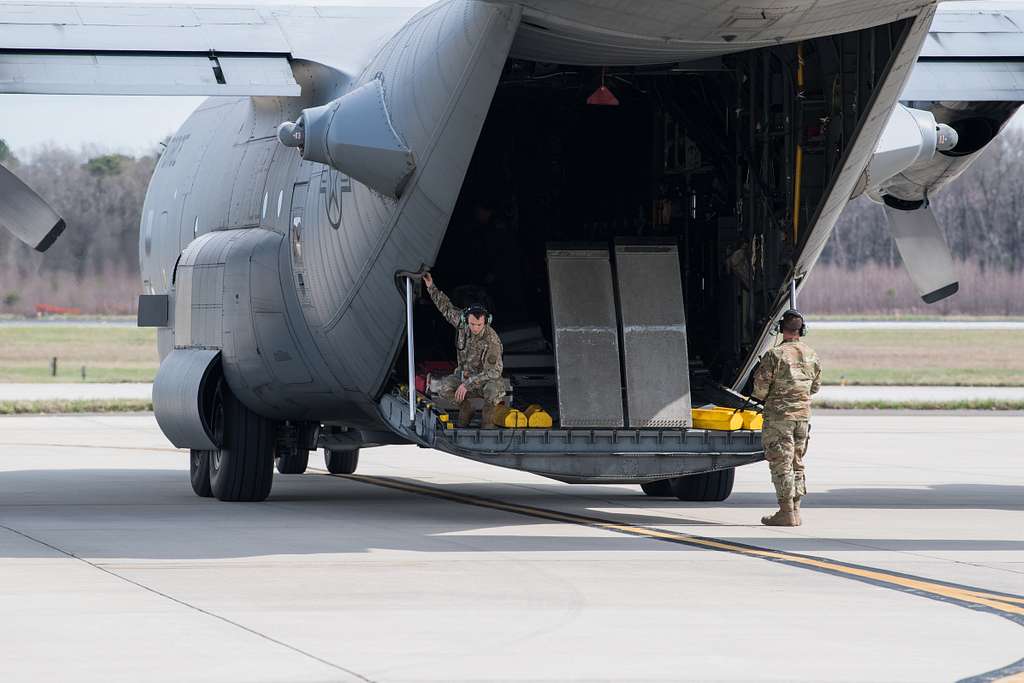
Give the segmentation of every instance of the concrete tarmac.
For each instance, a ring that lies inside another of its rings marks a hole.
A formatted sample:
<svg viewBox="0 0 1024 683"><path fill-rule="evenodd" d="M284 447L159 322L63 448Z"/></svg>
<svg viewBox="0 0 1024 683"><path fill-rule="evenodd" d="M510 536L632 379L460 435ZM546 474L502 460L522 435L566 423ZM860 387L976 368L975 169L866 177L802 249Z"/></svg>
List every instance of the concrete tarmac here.
<svg viewBox="0 0 1024 683"><path fill-rule="evenodd" d="M0 681L98 681L591 680L866 680L911 681L994 680L1024 671L1024 418L1017 416L828 415L815 418L808 460L809 494L802 528L764 528L757 521L775 502L764 463L738 469L734 495L724 503L700 504L644 497L635 486L572 486L408 446L364 450L357 478L279 474L267 503L231 504L194 497L188 485L186 455L167 444L150 416L0 417ZM569 522L581 515L619 523L606 529Z"/></svg>

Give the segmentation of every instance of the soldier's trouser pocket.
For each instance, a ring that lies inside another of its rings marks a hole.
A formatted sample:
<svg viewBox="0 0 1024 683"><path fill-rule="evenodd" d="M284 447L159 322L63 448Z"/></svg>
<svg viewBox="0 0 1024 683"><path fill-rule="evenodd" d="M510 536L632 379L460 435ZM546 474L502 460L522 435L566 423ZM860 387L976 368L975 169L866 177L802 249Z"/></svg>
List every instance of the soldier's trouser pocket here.
<svg viewBox="0 0 1024 683"><path fill-rule="evenodd" d="M795 421L793 433L794 439L794 449L793 460L795 495L797 497L802 497L806 495L806 487L804 457L806 453L809 436L810 426L808 421Z"/></svg>
<svg viewBox="0 0 1024 683"><path fill-rule="evenodd" d="M801 422L790 420L773 420L765 422L762 432L762 441L765 452L765 457L769 464L773 484L779 501L793 498L803 494L798 492L797 478L795 472L796 437L800 432L797 426ZM801 443L806 437L805 431ZM802 462L801 464L801 478L802 482Z"/></svg>

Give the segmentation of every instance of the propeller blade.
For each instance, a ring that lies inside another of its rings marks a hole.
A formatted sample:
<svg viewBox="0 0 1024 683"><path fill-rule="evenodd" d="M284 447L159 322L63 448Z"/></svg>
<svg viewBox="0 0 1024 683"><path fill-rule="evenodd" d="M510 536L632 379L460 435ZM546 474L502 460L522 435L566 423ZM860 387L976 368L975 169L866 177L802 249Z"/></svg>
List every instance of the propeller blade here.
<svg viewBox="0 0 1024 683"><path fill-rule="evenodd" d="M904 210L892 207L887 202L884 207L889 227L905 266L914 284L925 303L931 304L950 296L958 291L959 286L951 253L932 210L924 205L912 210Z"/></svg>
<svg viewBox="0 0 1024 683"><path fill-rule="evenodd" d="M0 164L0 227L5 228L22 241L40 252L46 251L65 229L65 222L57 212L33 190L9 170Z"/></svg>

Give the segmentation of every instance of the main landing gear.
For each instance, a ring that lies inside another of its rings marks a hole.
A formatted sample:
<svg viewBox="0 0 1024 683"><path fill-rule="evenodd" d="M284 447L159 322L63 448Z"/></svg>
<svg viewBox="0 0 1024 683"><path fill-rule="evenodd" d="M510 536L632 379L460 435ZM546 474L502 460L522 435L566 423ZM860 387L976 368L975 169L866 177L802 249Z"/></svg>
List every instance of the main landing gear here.
<svg viewBox="0 0 1024 683"><path fill-rule="evenodd" d="M211 405L210 424L220 448L213 450L192 450L190 460L190 477L193 490L200 497L215 497L222 501L261 501L267 499L272 486L275 455L275 425L272 421L253 412L232 395L222 381L215 391Z"/></svg>
<svg viewBox="0 0 1024 683"><path fill-rule="evenodd" d="M735 477L735 467L722 470L662 480L641 484L641 488L646 495L654 497L675 497L681 501L694 502L718 502L726 500L731 494Z"/></svg>

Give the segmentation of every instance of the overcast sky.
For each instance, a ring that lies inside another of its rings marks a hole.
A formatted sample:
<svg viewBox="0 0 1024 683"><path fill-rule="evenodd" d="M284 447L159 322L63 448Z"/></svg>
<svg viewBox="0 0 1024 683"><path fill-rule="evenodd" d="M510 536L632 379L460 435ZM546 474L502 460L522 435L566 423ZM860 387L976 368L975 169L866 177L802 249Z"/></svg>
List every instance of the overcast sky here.
<svg viewBox="0 0 1024 683"><path fill-rule="evenodd" d="M204 98L200 97L149 97L34 95L0 95L0 137L6 140L17 156L28 157L43 145L52 144L69 147L93 146L104 152L118 152L133 155L148 152L162 139L176 130ZM426 6L433 0L318 0L314 2L254 2L250 0L209 0L197 2L183 2L172 0L88 0L99 4L168 5L178 4L253 5L289 5ZM76 0L75 4L87 4Z"/></svg>

